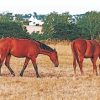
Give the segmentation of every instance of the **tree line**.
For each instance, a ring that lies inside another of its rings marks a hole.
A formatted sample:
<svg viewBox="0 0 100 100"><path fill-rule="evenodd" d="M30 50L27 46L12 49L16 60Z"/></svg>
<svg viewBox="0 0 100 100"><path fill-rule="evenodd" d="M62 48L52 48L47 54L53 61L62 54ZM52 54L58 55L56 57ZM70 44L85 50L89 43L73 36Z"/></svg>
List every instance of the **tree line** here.
<svg viewBox="0 0 100 100"><path fill-rule="evenodd" d="M37 15L36 13L34 14L37 18L41 18L44 22L43 26L43 30L44 34L32 33L31 36L23 26L25 23L21 18L19 15L15 15L17 16L17 21L12 21L12 18L8 16L10 16L10 14L0 16L0 37L6 37L10 36L11 37L28 38L33 38L38 40L51 39L58 39L63 40L61 39L68 40L72 40L80 37L86 39L100 39L100 12L95 11L91 11L83 14L75 15L70 15L69 12L61 13L63 14L58 14L57 12L53 12L47 15Z"/></svg>
<svg viewBox="0 0 100 100"><path fill-rule="evenodd" d="M73 15L73 16L68 13L69 12L65 13L59 14L55 12L52 13L47 16L45 22L44 20L43 30L45 34L48 34L52 37L50 38L54 38L65 39L72 40L79 37L87 39L91 39L100 38L100 12L92 11L91 12L87 12L84 14L77 15Z"/></svg>

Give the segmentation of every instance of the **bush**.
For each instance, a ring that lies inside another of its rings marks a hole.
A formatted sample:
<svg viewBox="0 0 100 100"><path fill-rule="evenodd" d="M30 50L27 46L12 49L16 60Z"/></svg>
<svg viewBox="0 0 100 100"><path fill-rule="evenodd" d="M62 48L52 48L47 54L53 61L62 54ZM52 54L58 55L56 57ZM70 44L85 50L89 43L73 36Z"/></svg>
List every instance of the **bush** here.
<svg viewBox="0 0 100 100"><path fill-rule="evenodd" d="M0 22L0 37L11 37L24 38L30 38L29 34L28 34L24 28L23 28L21 24L17 22L8 21L6 22Z"/></svg>
<svg viewBox="0 0 100 100"><path fill-rule="evenodd" d="M33 32L30 36L32 39L41 40L45 40L53 38L52 37L52 35L50 34L44 34L46 33L42 34L36 33ZM51 36L50 37L50 35L51 35Z"/></svg>

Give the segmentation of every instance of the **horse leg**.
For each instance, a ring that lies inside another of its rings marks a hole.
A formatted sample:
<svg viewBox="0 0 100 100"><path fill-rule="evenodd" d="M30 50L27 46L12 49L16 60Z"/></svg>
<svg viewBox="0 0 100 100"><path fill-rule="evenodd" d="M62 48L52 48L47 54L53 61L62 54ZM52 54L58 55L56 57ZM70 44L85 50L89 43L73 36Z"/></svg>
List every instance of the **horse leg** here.
<svg viewBox="0 0 100 100"><path fill-rule="evenodd" d="M96 75L98 75L96 63L98 57L94 57L96 58L92 58L91 60L93 64L93 73Z"/></svg>
<svg viewBox="0 0 100 100"><path fill-rule="evenodd" d="M40 76L38 72L38 68L36 62L36 58L33 57L31 60L36 73L37 78L40 77Z"/></svg>
<svg viewBox="0 0 100 100"><path fill-rule="evenodd" d="M2 56L2 54L0 54L0 77L1 75L1 69L5 56Z"/></svg>
<svg viewBox="0 0 100 100"><path fill-rule="evenodd" d="M81 73L81 75L84 75L83 68L83 62L84 56L80 56L79 59L79 65Z"/></svg>
<svg viewBox="0 0 100 100"><path fill-rule="evenodd" d="M28 58L26 58L22 69L20 73L20 76L23 76L24 71L26 68L28 64L30 59Z"/></svg>
<svg viewBox="0 0 100 100"><path fill-rule="evenodd" d="M100 63L99 65L99 76L100 74Z"/></svg>
<svg viewBox="0 0 100 100"><path fill-rule="evenodd" d="M10 61L11 55L10 54L6 56L5 64L9 70L12 75L15 76L15 74L13 70L11 68L9 63Z"/></svg>
<svg viewBox="0 0 100 100"><path fill-rule="evenodd" d="M74 74L76 77L76 58L74 56L73 62Z"/></svg>
<svg viewBox="0 0 100 100"><path fill-rule="evenodd" d="M99 65L99 75L100 73L100 63ZM99 58L100 60L100 55Z"/></svg>
<svg viewBox="0 0 100 100"><path fill-rule="evenodd" d="M3 62L0 62L0 77L1 75L1 69Z"/></svg>
<svg viewBox="0 0 100 100"><path fill-rule="evenodd" d="M3 62L5 58L5 53L4 55L1 51L0 54L0 77L1 75L1 69Z"/></svg>

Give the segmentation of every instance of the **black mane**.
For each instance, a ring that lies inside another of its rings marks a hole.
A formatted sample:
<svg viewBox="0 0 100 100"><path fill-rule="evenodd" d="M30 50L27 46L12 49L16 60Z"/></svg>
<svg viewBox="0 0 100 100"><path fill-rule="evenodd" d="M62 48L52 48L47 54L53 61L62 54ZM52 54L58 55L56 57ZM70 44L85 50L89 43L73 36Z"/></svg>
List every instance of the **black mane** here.
<svg viewBox="0 0 100 100"><path fill-rule="evenodd" d="M45 44L38 41L34 39L32 39L40 44L40 48L46 50L51 51L49 52L55 51L53 49Z"/></svg>

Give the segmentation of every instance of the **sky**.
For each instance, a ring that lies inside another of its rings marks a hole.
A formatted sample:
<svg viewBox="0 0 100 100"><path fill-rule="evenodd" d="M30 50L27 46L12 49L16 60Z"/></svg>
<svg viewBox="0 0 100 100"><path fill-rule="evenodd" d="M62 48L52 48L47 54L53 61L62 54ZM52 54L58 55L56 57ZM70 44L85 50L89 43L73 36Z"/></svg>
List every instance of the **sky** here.
<svg viewBox="0 0 100 100"><path fill-rule="evenodd" d="M0 0L0 13L4 12L8 11L6 12L11 12L17 14L21 14L37 12L37 14L49 14L49 13L54 11L60 13L68 12L73 15L76 14L82 14L88 11L100 11L100 0Z"/></svg>

